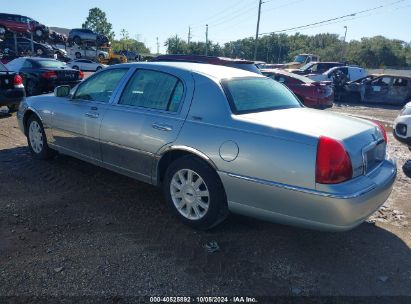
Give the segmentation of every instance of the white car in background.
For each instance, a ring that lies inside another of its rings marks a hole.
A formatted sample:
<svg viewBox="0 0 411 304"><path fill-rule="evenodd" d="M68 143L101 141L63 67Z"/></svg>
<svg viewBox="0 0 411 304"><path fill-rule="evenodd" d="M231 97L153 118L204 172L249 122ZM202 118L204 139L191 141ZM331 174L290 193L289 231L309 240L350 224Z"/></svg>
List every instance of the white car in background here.
<svg viewBox="0 0 411 304"><path fill-rule="evenodd" d="M96 49L95 47L91 47L87 46L83 47L74 46L74 47L69 48L68 53L69 57L73 59L88 58L96 58L105 59L109 58L109 54L107 52L100 50Z"/></svg>
<svg viewBox="0 0 411 304"><path fill-rule="evenodd" d="M67 62L67 66L73 69L84 71L98 71L107 67L108 66L103 64L87 59L76 59L72 61L71 60L68 64Z"/></svg>
<svg viewBox="0 0 411 304"><path fill-rule="evenodd" d="M408 145L408 147L411 151L411 102L408 102L405 106L401 111L400 114L397 118L394 123L393 134L394 132L394 137L401 142Z"/></svg>
<svg viewBox="0 0 411 304"><path fill-rule="evenodd" d="M339 74L341 75L345 75L347 83L349 81L354 81L367 76L368 72L364 69L360 67L352 66L340 66L338 67L334 67L330 69L322 74L311 74L305 75L309 78L313 80L318 82L323 81L333 81L335 76Z"/></svg>

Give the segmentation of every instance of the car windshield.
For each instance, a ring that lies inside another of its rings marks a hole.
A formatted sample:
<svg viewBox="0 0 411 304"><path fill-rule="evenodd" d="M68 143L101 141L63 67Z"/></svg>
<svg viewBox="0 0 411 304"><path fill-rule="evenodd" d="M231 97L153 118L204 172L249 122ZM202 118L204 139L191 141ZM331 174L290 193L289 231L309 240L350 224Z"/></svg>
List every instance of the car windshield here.
<svg viewBox="0 0 411 304"><path fill-rule="evenodd" d="M304 63L306 61L307 55L298 55L294 58L294 62Z"/></svg>
<svg viewBox="0 0 411 304"><path fill-rule="evenodd" d="M283 85L269 78L257 77L247 77L245 78L236 78L223 80L222 84L230 104L231 109L234 114L243 114L255 112L260 112L288 108L302 107L301 105L294 95Z"/></svg>
<svg viewBox="0 0 411 304"><path fill-rule="evenodd" d="M40 60L36 61L36 63L39 67L44 68L62 68L66 67L66 64L60 61L54 60Z"/></svg>

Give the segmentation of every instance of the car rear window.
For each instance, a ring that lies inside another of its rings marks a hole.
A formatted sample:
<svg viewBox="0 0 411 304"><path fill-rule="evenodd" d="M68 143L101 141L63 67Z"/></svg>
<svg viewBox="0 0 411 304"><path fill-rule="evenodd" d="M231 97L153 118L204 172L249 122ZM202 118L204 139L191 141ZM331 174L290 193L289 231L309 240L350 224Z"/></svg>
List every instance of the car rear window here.
<svg viewBox="0 0 411 304"><path fill-rule="evenodd" d="M60 61L54 60L37 60L39 61L35 61L36 65L42 68L62 68L66 67L66 64Z"/></svg>
<svg viewBox="0 0 411 304"><path fill-rule="evenodd" d="M4 72L8 71L7 68L3 65L4 64L0 62L0 72Z"/></svg>
<svg viewBox="0 0 411 304"><path fill-rule="evenodd" d="M286 87L270 78L255 77L248 77L246 78L235 78L223 80L222 84L230 104L231 109L234 114L243 114L255 112L260 112L288 108L302 107L300 103L297 99Z"/></svg>

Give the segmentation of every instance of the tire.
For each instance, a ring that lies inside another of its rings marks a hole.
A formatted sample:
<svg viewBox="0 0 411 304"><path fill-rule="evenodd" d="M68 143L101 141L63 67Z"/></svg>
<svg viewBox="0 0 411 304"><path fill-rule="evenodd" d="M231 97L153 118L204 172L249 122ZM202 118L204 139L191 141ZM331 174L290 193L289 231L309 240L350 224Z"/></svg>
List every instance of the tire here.
<svg viewBox="0 0 411 304"><path fill-rule="evenodd" d="M31 115L27 122L26 130L27 138L29 149L32 154L34 158L43 160L52 158L55 154L55 152L49 148L43 126L39 118L35 115Z"/></svg>
<svg viewBox="0 0 411 304"><path fill-rule="evenodd" d="M78 66L73 66L72 68L76 70L80 70Z"/></svg>
<svg viewBox="0 0 411 304"><path fill-rule="evenodd" d="M28 96L32 96L39 95L41 93L39 88L38 87L37 83L33 80L27 80L26 83L25 87L26 91L26 95Z"/></svg>
<svg viewBox="0 0 411 304"><path fill-rule="evenodd" d="M103 67L99 66L96 68L96 72L100 71L102 68Z"/></svg>
<svg viewBox="0 0 411 304"><path fill-rule="evenodd" d="M184 223L189 226L196 229L205 230L210 229L223 221L228 216L228 210L226 197L224 188L216 172L206 163L200 159L192 156L186 156L176 160L167 168L162 186L165 199L175 215ZM187 182L191 179L191 183Z"/></svg>
<svg viewBox="0 0 411 304"><path fill-rule="evenodd" d="M36 54L41 56L42 54L43 56L44 51L40 48L39 47L36 51Z"/></svg>
<svg viewBox="0 0 411 304"><path fill-rule="evenodd" d="M82 57L81 53L80 52L76 52L75 55L76 58L79 59Z"/></svg>
<svg viewBox="0 0 411 304"><path fill-rule="evenodd" d="M99 54L98 57L100 60L106 59L105 58L104 54Z"/></svg>
<svg viewBox="0 0 411 304"><path fill-rule="evenodd" d="M76 36L73 38L73 42L78 45L82 44L81 43L81 41L80 37Z"/></svg>
<svg viewBox="0 0 411 304"><path fill-rule="evenodd" d="M41 37L43 36L43 31L41 29L37 29L35 32L36 36Z"/></svg>
<svg viewBox="0 0 411 304"><path fill-rule="evenodd" d="M7 106L9 110L9 112L14 112L18 110L19 105L17 104L11 104L13 105L9 105Z"/></svg>

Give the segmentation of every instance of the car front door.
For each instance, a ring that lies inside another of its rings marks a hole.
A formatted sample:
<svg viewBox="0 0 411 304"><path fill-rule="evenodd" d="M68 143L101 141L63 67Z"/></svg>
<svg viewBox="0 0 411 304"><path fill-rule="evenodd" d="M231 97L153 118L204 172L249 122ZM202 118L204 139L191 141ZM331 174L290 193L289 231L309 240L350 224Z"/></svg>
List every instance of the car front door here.
<svg viewBox="0 0 411 304"><path fill-rule="evenodd" d="M181 72L174 71L172 75L155 69L138 69L129 80L122 93L118 97L116 101L105 114L101 127L101 149L103 162L114 169L146 182L151 182L153 163L156 153L165 145L175 140L185 120L193 94L194 87L192 78Z"/></svg>
<svg viewBox="0 0 411 304"><path fill-rule="evenodd" d="M119 84L129 70L128 68L114 68L92 76L79 85L72 98L59 98L59 102L53 106L52 127L53 140L52 144L66 152L93 161L100 161L101 157L99 139L100 124L109 104L112 99Z"/></svg>

